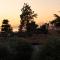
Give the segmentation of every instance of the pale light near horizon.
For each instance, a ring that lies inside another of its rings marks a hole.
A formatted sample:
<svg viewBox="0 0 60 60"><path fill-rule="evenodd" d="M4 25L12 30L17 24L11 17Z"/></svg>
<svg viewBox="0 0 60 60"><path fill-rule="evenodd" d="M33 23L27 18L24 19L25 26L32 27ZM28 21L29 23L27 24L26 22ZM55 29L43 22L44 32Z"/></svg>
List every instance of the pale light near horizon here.
<svg viewBox="0 0 60 60"><path fill-rule="evenodd" d="M59 15L60 15L60 13L57 11L60 11L60 0L0 0L0 27L2 23L3 18L4 19L8 19L10 22L11 25L13 25L11 26L15 28L16 31L17 29L16 28L18 27L20 23L19 20L20 22L20 16L19 16L21 13L21 8L22 8L24 3L27 3L31 6L32 10L36 11L34 12L38 14L38 18L34 20L37 22L35 23L42 24L46 22L49 22L49 20L53 20L54 19L53 14L55 14L55 13Z"/></svg>

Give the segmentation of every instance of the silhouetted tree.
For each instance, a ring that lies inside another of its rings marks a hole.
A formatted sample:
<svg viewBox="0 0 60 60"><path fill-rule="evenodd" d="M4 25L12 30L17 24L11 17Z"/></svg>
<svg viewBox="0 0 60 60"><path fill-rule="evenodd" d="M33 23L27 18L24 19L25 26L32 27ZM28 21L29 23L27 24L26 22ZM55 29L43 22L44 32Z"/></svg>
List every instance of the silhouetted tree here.
<svg viewBox="0 0 60 60"><path fill-rule="evenodd" d="M44 33L48 33L48 28L49 24L46 23L40 27L41 32Z"/></svg>
<svg viewBox="0 0 60 60"><path fill-rule="evenodd" d="M24 5L22 9L21 8L22 14L20 15L21 21L20 20L21 24L19 27L19 31L22 31L23 28L27 26L28 23L29 25L29 22L33 20L35 16L36 18L37 14L33 13L35 12L33 11L32 10L28 4L24 3ZM25 29L26 29L27 28L25 28Z"/></svg>
<svg viewBox="0 0 60 60"><path fill-rule="evenodd" d="M37 28L38 25L34 23L36 22L32 21L30 22L32 23L27 24L27 28L26 26L27 32L35 32Z"/></svg>
<svg viewBox="0 0 60 60"><path fill-rule="evenodd" d="M12 27L7 23L10 22L6 19L4 19L2 23L2 27L1 25L2 29L1 27L1 32L12 32Z"/></svg>
<svg viewBox="0 0 60 60"><path fill-rule="evenodd" d="M56 14L53 15L57 18L50 22L50 23L55 25L56 26L60 26L60 16L59 16Z"/></svg>

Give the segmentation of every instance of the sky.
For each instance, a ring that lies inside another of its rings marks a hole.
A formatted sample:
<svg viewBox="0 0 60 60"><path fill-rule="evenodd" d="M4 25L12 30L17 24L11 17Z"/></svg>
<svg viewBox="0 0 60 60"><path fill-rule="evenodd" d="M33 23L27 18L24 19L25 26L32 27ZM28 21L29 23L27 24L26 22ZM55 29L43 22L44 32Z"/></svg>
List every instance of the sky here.
<svg viewBox="0 0 60 60"><path fill-rule="evenodd" d="M28 3L31 7L32 10L36 12L34 13L37 13L38 17L37 15L37 18L35 18L36 23L40 25L42 25L42 24L47 22L47 23L55 18L53 14L55 14L55 13L59 15L60 15L60 11L59 13L60 9L60 0L0 0L0 26L1 26L3 19L8 19L9 21L9 22L16 32L18 29L17 29L20 23L20 19L21 9L23 7L24 3Z"/></svg>

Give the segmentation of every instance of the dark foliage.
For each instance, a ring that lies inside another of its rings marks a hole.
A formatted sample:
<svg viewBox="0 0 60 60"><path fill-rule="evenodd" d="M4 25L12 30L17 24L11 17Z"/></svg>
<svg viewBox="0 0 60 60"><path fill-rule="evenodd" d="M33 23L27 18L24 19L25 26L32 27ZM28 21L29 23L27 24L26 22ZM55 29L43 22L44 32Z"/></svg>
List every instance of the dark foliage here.
<svg viewBox="0 0 60 60"><path fill-rule="evenodd" d="M22 9L21 8L22 14L20 15L21 21L20 20L21 24L19 27L19 31L22 31L22 29L27 26L28 23L34 19L35 16L36 18L37 14L33 13L35 12L33 11L32 10L28 4L24 3L24 5ZM25 29L26 29L27 28L25 28Z"/></svg>
<svg viewBox="0 0 60 60"><path fill-rule="evenodd" d="M53 41L52 39L52 41L47 44L45 48L44 48L40 54L40 56L39 60L60 60L60 41L56 41L58 40L54 41L56 40Z"/></svg>
<svg viewBox="0 0 60 60"><path fill-rule="evenodd" d="M4 19L2 23L2 27L1 25L2 29L1 27L1 32L8 32L6 33L11 32L12 32L12 27L7 23L10 22L6 19Z"/></svg>
<svg viewBox="0 0 60 60"><path fill-rule="evenodd" d="M9 54L9 52L7 48L5 47L0 46L0 60L8 60Z"/></svg>
<svg viewBox="0 0 60 60"><path fill-rule="evenodd" d="M33 49L31 44L24 43L20 43L18 42L14 48L13 46L13 48L9 46L8 48L7 46L5 47L0 46L0 60L30 60L31 58L32 53ZM11 41L11 43L12 43L12 42Z"/></svg>
<svg viewBox="0 0 60 60"><path fill-rule="evenodd" d="M53 15L57 18L50 22L50 23L55 25L56 26L60 26L60 16L59 16L56 14Z"/></svg>
<svg viewBox="0 0 60 60"><path fill-rule="evenodd" d="M47 34L48 32L48 30L49 24L45 23L47 24L42 24L44 25L40 26L40 28L37 28L36 31L37 34Z"/></svg>
<svg viewBox="0 0 60 60"><path fill-rule="evenodd" d="M36 22L32 21L30 22L32 23L28 23L26 28L28 33L35 33L36 29L37 29L38 25L34 23Z"/></svg>
<svg viewBox="0 0 60 60"><path fill-rule="evenodd" d="M20 60L30 60L31 58L32 52L33 50L31 45L27 44L23 43L25 44L19 44L16 48L17 52L16 57L15 59Z"/></svg>
<svg viewBox="0 0 60 60"><path fill-rule="evenodd" d="M42 25L40 28L41 33L43 33L47 34L48 32L48 26L50 26L46 23L47 24Z"/></svg>

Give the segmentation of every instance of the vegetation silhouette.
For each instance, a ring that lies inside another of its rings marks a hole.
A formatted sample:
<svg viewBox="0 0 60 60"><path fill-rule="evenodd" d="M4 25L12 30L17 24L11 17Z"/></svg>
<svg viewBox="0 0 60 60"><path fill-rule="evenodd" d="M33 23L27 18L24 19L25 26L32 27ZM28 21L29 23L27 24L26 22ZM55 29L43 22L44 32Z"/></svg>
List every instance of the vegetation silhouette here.
<svg viewBox="0 0 60 60"><path fill-rule="evenodd" d="M9 52L7 48L2 46L0 46L0 60L8 60Z"/></svg>
<svg viewBox="0 0 60 60"><path fill-rule="evenodd" d="M46 23L44 24L38 28L36 30L36 34L48 34L48 29L49 25L50 24Z"/></svg>
<svg viewBox="0 0 60 60"><path fill-rule="evenodd" d="M59 16L56 14L53 15L57 18L52 21L49 23L53 24L58 27L59 25L60 27L60 16Z"/></svg>
<svg viewBox="0 0 60 60"><path fill-rule="evenodd" d="M24 5L22 9L21 10L22 12L20 16L21 20L20 22L21 24L19 26L19 31L17 32L13 32L12 29L11 25L9 23L8 19L4 19L2 23L0 37L0 60L33 60L31 57L33 54L33 58L38 58L37 59L38 60L60 60L60 48L59 50L60 46L60 35L56 35L56 37L54 34L54 36L51 34L49 36L48 31L49 24L46 23L41 26L38 28L38 25L35 23L34 18L38 17L36 16L38 15L33 12L31 8L28 4L24 3ZM59 16L56 14L53 15L57 18L50 22L53 26L54 23L55 26L60 27L60 16ZM38 55L34 57L34 55L36 51L39 52L36 54ZM3 36L1 37L1 33L4 33L2 35L5 35L5 37ZM13 36L8 36L10 34ZM45 39L46 36L48 38ZM22 30L25 29L25 31ZM55 34L53 32L52 33ZM7 32L7 36L6 34ZM43 49L42 47L43 45ZM36 50L34 50L35 48ZM33 59L35 60L37 60L35 59ZM46 43L45 41L46 40Z"/></svg>
<svg viewBox="0 0 60 60"><path fill-rule="evenodd" d="M32 22L28 23L26 29L28 30L26 32L30 35L34 34L36 31L38 26L34 21L30 21Z"/></svg>
<svg viewBox="0 0 60 60"><path fill-rule="evenodd" d="M8 46L0 46L0 60L26 60L24 59L29 60L31 59L31 56L33 49L31 44L23 43L16 43L17 46L16 46L12 48L11 48L9 44L10 49L9 50ZM11 41L11 43L12 43L12 42ZM14 44L14 43L13 42L13 44Z"/></svg>
<svg viewBox="0 0 60 60"><path fill-rule="evenodd" d="M60 48L59 50L60 44L60 39L58 39L55 37L52 39L51 37L50 40L48 42L47 46L46 44L45 46L41 53L40 52L39 60L60 60Z"/></svg>
<svg viewBox="0 0 60 60"><path fill-rule="evenodd" d="M12 32L12 27L7 23L10 22L6 19L4 19L2 23L2 27L1 25L2 29L1 27L1 32L6 32L7 33Z"/></svg>
<svg viewBox="0 0 60 60"><path fill-rule="evenodd" d="M26 43L22 43L20 44L19 42L16 48L17 53L16 56L18 56L14 59L18 60L16 59L21 60L26 60L24 59L29 60L31 59L31 57L33 49L31 44Z"/></svg>
<svg viewBox="0 0 60 60"><path fill-rule="evenodd" d="M38 15L33 12L35 11L32 11L31 7L26 3L24 3L24 5L22 9L21 8L22 14L20 15L21 21L20 20L21 24L19 27L19 31L22 31L24 27L27 31L27 29L26 28L29 23L30 22L35 19L33 18L37 16Z"/></svg>
<svg viewBox="0 0 60 60"><path fill-rule="evenodd" d="M48 32L48 30L49 24L46 23L44 24L40 27L41 31L41 33L47 34Z"/></svg>

